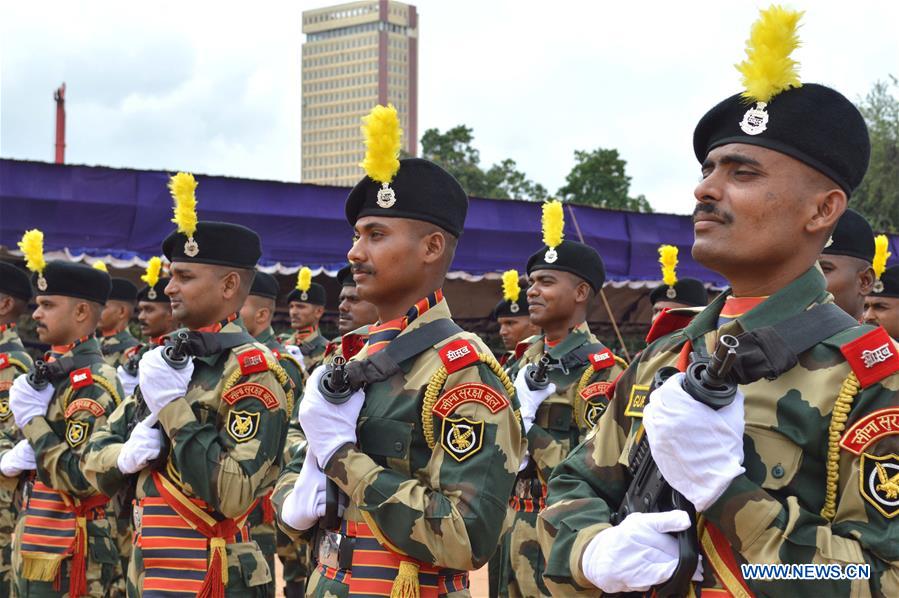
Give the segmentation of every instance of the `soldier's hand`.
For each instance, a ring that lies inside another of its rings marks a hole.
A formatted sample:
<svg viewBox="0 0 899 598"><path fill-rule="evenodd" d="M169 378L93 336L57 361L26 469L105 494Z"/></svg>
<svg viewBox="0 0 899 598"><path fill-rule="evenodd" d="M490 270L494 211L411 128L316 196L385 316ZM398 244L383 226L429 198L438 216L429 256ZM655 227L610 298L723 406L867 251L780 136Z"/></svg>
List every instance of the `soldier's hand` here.
<svg viewBox="0 0 899 598"><path fill-rule="evenodd" d="M173 401L185 395L194 369L193 361L189 359L185 368L179 369L172 368L165 360L162 354L164 347L157 347L143 355L140 361L138 378L143 397L148 407L152 413L157 414L167 405Z"/></svg>
<svg viewBox="0 0 899 598"><path fill-rule="evenodd" d="M129 474L135 473L147 467L154 459L158 457L162 449L163 433L158 429L152 428L144 422L139 422L132 431L130 437L122 446L117 461L117 466L122 473Z"/></svg>
<svg viewBox="0 0 899 598"><path fill-rule="evenodd" d="M41 390L35 389L27 380L27 376L22 375L16 378L9 390L9 407L12 412L17 426L21 429L35 417L45 415L55 390L51 384Z"/></svg>
<svg viewBox="0 0 899 598"><path fill-rule="evenodd" d="M643 592L670 579L676 568L679 558L677 539L671 533L685 530L692 524L686 511L677 510L662 513L632 513L625 518L620 525L608 528L600 532L587 545L582 556L581 569L588 580L605 593L630 592ZM702 580L702 565L700 561L693 578L696 582Z"/></svg>
<svg viewBox="0 0 899 598"><path fill-rule="evenodd" d="M326 512L326 494L327 478L319 468L313 454L308 453L292 490L285 498L280 513L281 520L292 528L298 531L303 531L313 527Z"/></svg>
<svg viewBox="0 0 899 598"><path fill-rule="evenodd" d="M365 398L364 391L358 390L343 404L335 405L326 400L319 389L319 382L325 371L326 367L319 367L310 375L305 386L303 398L299 410L299 420L308 442L310 450L316 455L318 465L322 470L336 451L346 443L356 444L356 424Z"/></svg>
<svg viewBox="0 0 899 598"><path fill-rule="evenodd" d="M138 385L139 381L138 376L132 374L126 371L124 367L120 365L117 368L117 376L123 388L125 396L129 396L133 394L134 390Z"/></svg>
<svg viewBox="0 0 899 598"><path fill-rule="evenodd" d="M682 387L683 373L670 378L659 388L651 394L649 404L645 407L643 421L653 457L666 481L695 505L697 511L702 512L718 499L733 479L745 471L743 466L744 397L739 389L732 404L717 411L692 398Z"/></svg>
<svg viewBox="0 0 899 598"><path fill-rule="evenodd" d="M520 412L525 433L528 433L533 425L539 406L550 396L556 392L556 384L550 383L545 389L533 390L530 389L525 379L527 368L524 367L519 370L514 382L515 389L520 403Z"/></svg>
<svg viewBox="0 0 899 598"><path fill-rule="evenodd" d="M0 472L7 477L15 477L25 471L34 470L36 467L35 454L31 445L27 439L22 439L14 447L5 453L0 461Z"/></svg>

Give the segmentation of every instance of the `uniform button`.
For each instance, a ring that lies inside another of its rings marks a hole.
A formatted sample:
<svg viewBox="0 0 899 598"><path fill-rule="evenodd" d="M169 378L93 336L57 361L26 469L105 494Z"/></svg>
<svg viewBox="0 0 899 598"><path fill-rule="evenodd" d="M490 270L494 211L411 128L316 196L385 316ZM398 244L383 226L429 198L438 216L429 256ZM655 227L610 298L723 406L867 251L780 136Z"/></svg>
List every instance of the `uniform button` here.
<svg viewBox="0 0 899 598"><path fill-rule="evenodd" d="M404 444L402 442L398 441L394 443L394 448L397 453L402 453L404 448Z"/></svg>
<svg viewBox="0 0 899 598"><path fill-rule="evenodd" d="M772 474L774 478L778 479L782 478L785 474L785 470L780 463L779 463L772 468Z"/></svg>

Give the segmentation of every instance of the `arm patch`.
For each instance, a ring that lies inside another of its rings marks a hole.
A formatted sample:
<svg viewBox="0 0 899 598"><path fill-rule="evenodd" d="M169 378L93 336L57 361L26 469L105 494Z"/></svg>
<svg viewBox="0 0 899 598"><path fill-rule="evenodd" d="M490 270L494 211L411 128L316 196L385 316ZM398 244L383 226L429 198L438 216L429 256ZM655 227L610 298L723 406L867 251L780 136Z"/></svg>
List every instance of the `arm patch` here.
<svg viewBox="0 0 899 598"><path fill-rule="evenodd" d="M277 398L271 390L260 384L250 382L237 385L222 394L222 398L226 403L233 406L239 401L248 398L253 398L259 400L268 409L278 408L279 402Z"/></svg>
<svg viewBox="0 0 899 598"><path fill-rule="evenodd" d="M256 373L260 373L268 371L268 365L263 351L259 349L251 349L237 356L241 373L244 377Z"/></svg>
<svg viewBox="0 0 899 598"><path fill-rule="evenodd" d="M65 410L65 417L68 418L72 416L75 412L82 411L88 411L95 417L100 417L105 414L105 410L97 401L86 398L80 398L71 402Z"/></svg>
<svg viewBox="0 0 899 598"><path fill-rule="evenodd" d="M854 340L841 346L840 349L853 371L857 376L862 387L865 388L886 378L899 370L899 358L892 340L889 335L882 326L877 328Z"/></svg>
<svg viewBox="0 0 899 598"><path fill-rule="evenodd" d="M614 356L609 349L603 349L603 350L589 355L589 359L594 372L600 371L606 369L615 365L615 361Z"/></svg>
<svg viewBox="0 0 899 598"><path fill-rule="evenodd" d="M69 375L71 387L76 390L85 387L92 385L94 381L90 368L83 368L72 371Z"/></svg>
<svg viewBox="0 0 899 598"><path fill-rule="evenodd" d="M476 402L485 406L494 414L509 406L509 401L504 395L488 385L481 383L464 383L453 387L443 394L434 405L432 412L441 418L445 418L454 411L461 403Z"/></svg>
<svg viewBox="0 0 899 598"><path fill-rule="evenodd" d="M451 374L479 362L479 357L476 349L469 341L462 339L458 339L447 344L439 350L439 354L448 374Z"/></svg>

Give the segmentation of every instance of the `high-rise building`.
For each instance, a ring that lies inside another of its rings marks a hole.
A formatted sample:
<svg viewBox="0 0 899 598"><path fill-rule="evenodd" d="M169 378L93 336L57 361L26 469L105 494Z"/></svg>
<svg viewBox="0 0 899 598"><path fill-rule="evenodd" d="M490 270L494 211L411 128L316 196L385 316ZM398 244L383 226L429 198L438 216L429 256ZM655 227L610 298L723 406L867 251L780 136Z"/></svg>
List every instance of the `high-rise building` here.
<svg viewBox="0 0 899 598"><path fill-rule="evenodd" d="M303 12L303 33L307 36L302 48L302 182L349 186L358 182L362 174L359 164L364 156L360 120L377 103L396 106L403 131L403 149L411 155L417 154L417 97L418 15L414 6L390 0L367 0L342 4Z"/></svg>

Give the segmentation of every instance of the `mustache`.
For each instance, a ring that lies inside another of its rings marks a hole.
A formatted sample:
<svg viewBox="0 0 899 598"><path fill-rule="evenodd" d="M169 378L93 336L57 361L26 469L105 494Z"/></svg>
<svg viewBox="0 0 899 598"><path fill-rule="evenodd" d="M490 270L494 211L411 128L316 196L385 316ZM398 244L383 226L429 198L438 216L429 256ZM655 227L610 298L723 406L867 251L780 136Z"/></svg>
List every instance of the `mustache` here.
<svg viewBox="0 0 899 598"><path fill-rule="evenodd" d="M358 273L363 273L367 274L372 275L374 274L374 270L368 266L354 264L351 269L353 274Z"/></svg>
<svg viewBox="0 0 899 598"><path fill-rule="evenodd" d="M702 213L714 216L722 220L724 223L729 224L733 222L733 216L729 213L719 210L716 205L709 203L697 203L692 214L692 220L695 225L697 215Z"/></svg>

